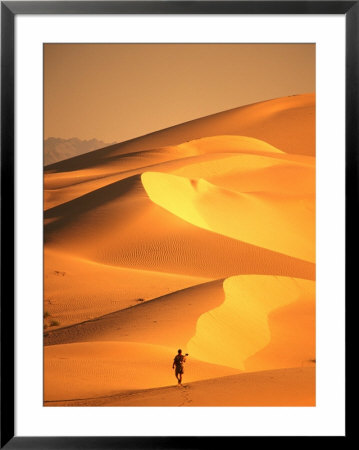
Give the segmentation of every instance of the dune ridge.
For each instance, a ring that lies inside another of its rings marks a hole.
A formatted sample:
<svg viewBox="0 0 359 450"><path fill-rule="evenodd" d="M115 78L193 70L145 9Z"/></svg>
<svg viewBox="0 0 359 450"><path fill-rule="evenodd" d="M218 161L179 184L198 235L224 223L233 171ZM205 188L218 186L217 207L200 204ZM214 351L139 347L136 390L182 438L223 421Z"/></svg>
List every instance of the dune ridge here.
<svg viewBox="0 0 359 450"><path fill-rule="evenodd" d="M268 142L288 153L315 155L315 94L303 94L289 97L275 99L244 106L215 114L158 131L95 151L88 154L82 155L47 166L47 171L59 171L74 170L78 168L91 167L109 159L112 157L145 149L175 145L202 137L221 135L235 135L250 136Z"/></svg>

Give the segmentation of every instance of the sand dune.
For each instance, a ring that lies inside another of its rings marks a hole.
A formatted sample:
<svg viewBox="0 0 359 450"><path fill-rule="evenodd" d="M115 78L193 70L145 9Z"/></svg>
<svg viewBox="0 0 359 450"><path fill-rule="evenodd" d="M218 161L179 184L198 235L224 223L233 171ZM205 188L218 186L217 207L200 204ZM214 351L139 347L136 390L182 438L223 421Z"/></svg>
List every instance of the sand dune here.
<svg viewBox="0 0 359 450"><path fill-rule="evenodd" d="M315 333L314 282L300 279L268 276L242 275L212 282L200 284L141 304L76 325L49 332L45 335L45 345L55 345L82 342L117 341L153 344L175 348L184 344L192 356L200 360L244 370L259 370L292 367L307 365L315 360Z"/></svg>
<svg viewBox="0 0 359 450"><path fill-rule="evenodd" d="M307 367L315 365L314 308L313 283L306 280L253 276L233 277L226 280L202 284L95 320L49 333L45 340L45 397L48 405L61 404L71 405L80 402L110 406L118 405L207 406L214 405L309 406L315 404L314 370ZM153 391L154 387L173 385L173 375L169 367L173 357L173 349L186 342L182 350L191 352L185 369L186 387L191 393L184 403L182 396L168 388ZM282 368L282 371L250 373L245 377L216 379L241 370L262 371L267 368ZM210 381L191 385L192 381L206 379ZM300 367L295 370L286 367ZM210 309L202 315L204 309Z"/></svg>
<svg viewBox="0 0 359 450"><path fill-rule="evenodd" d="M93 167L102 164L114 157L128 153L149 149L181 144L187 141L209 136L226 135L237 135L253 137L265 141L287 153L315 155L315 94L308 94L275 99L241 107L216 114L162 130L119 144L113 145L101 150L96 151L48 166L47 173L54 171L63 172Z"/></svg>
<svg viewBox="0 0 359 450"><path fill-rule="evenodd" d="M206 181L198 182L163 174L145 172L142 177L134 176L101 188L72 201L46 211L45 216L45 238L50 247L54 243L64 251L68 250L91 260L106 264L115 265L217 278L240 273L267 273L265 264L269 261L267 247L279 254L273 255L275 274L313 278L313 267L308 263L295 261L296 269L292 270L293 260L281 254L286 253L299 259L313 261L314 248L311 240L314 230L313 213L310 209L312 200L305 197L299 202L295 196L283 201L286 207L281 209L281 198L271 198L268 202L263 193L249 198L249 205L243 203L248 197L217 188L210 189L206 199L200 190L198 201L190 197L192 193L198 193L200 186L211 187ZM152 203L154 198L162 206L171 205L170 214ZM157 192L169 194L158 201L153 186L160 186ZM273 227L279 227L278 232L284 237L276 241L272 231ZM224 260L217 260L219 246L227 253ZM168 248L181 249L175 258L168 252ZM211 230L210 234L197 230L198 225ZM253 224L262 225L263 220L268 221L267 226L253 228ZM181 198L181 202L173 203L172 197ZM185 186L190 188L187 202ZM191 226L183 222L180 218L187 218ZM238 239L226 239L223 233ZM245 262L246 270L243 266L243 254L247 257ZM212 227L207 225L208 219L213 223ZM110 232L113 239L107 239ZM241 227L236 226L240 219ZM203 268L203 261L208 266Z"/></svg>
<svg viewBox="0 0 359 450"><path fill-rule="evenodd" d="M230 136L215 136L198 139L176 146L165 147L121 155L114 157L107 164L100 164L89 169L82 169L66 171L47 171L44 182L45 192L45 209L49 208L81 196L96 189L137 174L141 174L145 170L165 172L181 172L188 176L188 172L193 173L193 166L206 170L204 174L208 177L215 175L226 183L228 179L228 172L232 171L232 182L234 174L238 180L238 169L240 174L248 173L248 169L255 170L282 163L309 166L314 167L313 158L299 155L289 155L263 141L245 136ZM195 177L202 176L196 171ZM219 171L218 161L222 165ZM283 178L282 174L279 178Z"/></svg>
<svg viewBox="0 0 359 450"><path fill-rule="evenodd" d="M268 273L314 279L314 265L310 263L242 241L230 238L214 232L201 230L195 225L186 223L177 216L154 204L149 198L138 176L134 176L95 191L80 198L51 209L45 212L45 242L49 248L60 248L64 252L73 252L82 257L104 264L202 277L220 278L241 273Z"/></svg>
<svg viewBox="0 0 359 450"><path fill-rule="evenodd" d="M315 95L300 95L246 106L183 124L48 166L44 174L44 243L45 404L122 405L203 405L267 405L315 405L315 269ZM174 354L179 347L190 352L185 375L187 388L170 387L176 382L171 367Z"/></svg>

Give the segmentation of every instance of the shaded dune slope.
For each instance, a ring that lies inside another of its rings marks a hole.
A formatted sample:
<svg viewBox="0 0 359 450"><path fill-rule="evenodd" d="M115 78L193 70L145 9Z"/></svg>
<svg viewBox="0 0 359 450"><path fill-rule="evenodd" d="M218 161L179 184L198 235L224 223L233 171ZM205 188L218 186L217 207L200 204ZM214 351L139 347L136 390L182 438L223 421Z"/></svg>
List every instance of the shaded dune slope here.
<svg viewBox="0 0 359 450"><path fill-rule="evenodd" d="M202 283L207 279L199 277L178 275L170 273L140 270L98 263L78 257L74 254L45 249L44 294L44 311L49 315L45 323L55 320L60 323L61 327L90 320L121 309L127 308L184 288Z"/></svg>
<svg viewBox="0 0 359 450"><path fill-rule="evenodd" d="M63 344L72 342L109 341L120 341L143 342L176 348L186 343L195 334L197 321L202 314L224 302L223 280L219 280L201 284L177 291L144 303L103 316L90 321L46 333L44 340L45 345Z"/></svg>

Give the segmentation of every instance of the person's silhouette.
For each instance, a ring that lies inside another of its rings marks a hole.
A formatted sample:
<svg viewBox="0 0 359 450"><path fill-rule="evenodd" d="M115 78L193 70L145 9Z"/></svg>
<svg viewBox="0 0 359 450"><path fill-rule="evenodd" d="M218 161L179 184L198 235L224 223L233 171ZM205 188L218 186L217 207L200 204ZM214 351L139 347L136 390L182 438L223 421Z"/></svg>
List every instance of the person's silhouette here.
<svg viewBox="0 0 359 450"><path fill-rule="evenodd" d="M177 381L178 379L178 384L182 384L182 376L184 372L184 364L186 360L186 356L188 356L188 354L184 355L182 355L182 351L180 348L177 355L174 358L173 364L172 368L174 369L175 367L175 374Z"/></svg>

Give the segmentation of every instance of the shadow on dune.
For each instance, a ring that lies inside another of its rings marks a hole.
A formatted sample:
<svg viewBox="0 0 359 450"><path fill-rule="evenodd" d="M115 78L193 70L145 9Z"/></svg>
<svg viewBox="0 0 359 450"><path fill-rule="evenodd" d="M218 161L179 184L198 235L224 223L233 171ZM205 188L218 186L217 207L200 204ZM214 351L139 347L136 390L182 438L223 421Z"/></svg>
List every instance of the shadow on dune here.
<svg viewBox="0 0 359 450"><path fill-rule="evenodd" d="M99 207L107 204L132 191L147 198L147 195L142 185L140 175L134 175L105 186L62 204L49 209L44 212L44 222L49 221L50 223L44 225L44 242L47 243L47 237L54 232L76 221L78 217Z"/></svg>
<svg viewBox="0 0 359 450"><path fill-rule="evenodd" d="M155 344L176 347L178 342L186 342L195 334L197 321L202 314L222 304L224 300L223 280L216 280L185 288L162 296L97 318L51 331L46 332L44 336L44 346L78 342L106 340L117 341L145 342ZM178 317L185 312L186 322L179 321Z"/></svg>

